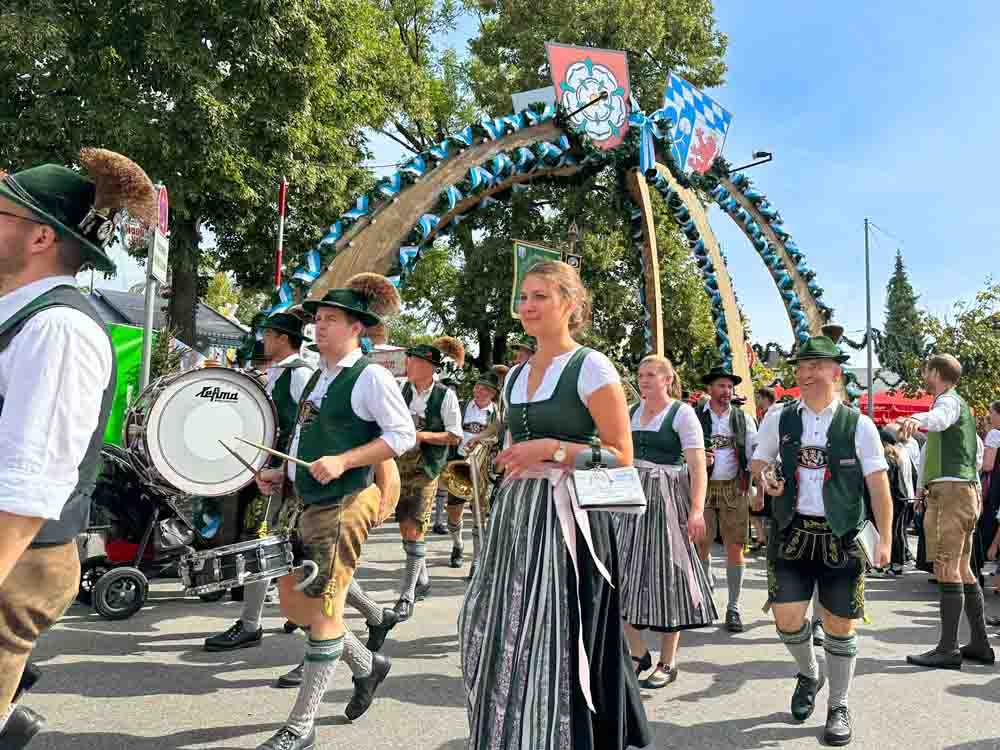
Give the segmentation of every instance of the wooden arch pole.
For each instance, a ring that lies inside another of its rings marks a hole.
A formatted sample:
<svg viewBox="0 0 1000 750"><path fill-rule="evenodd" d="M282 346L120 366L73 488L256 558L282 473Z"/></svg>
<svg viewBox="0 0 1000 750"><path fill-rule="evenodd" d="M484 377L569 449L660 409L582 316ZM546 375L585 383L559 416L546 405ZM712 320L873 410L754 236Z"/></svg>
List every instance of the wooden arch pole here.
<svg viewBox="0 0 1000 750"><path fill-rule="evenodd" d="M641 225L643 240L644 277L643 281L647 311L650 317L649 325L652 335L653 352L662 357L665 352L659 265L655 226L648 185L645 179L636 168L627 172L626 181L632 199L641 211Z"/></svg>

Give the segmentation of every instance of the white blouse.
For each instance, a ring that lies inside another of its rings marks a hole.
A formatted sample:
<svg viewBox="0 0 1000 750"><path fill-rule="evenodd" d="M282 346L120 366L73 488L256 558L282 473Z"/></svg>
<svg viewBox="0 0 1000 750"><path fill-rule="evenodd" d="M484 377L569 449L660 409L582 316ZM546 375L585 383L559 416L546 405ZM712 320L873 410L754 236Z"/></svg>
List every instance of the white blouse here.
<svg viewBox="0 0 1000 750"><path fill-rule="evenodd" d="M577 391L583 403L587 404L591 395L597 390L608 384L620 383L620 378L611 361L604 355L595 351L590 351L584 359L577 383ZM581 347L577 347L553 359L543 377L543 381L531 398L532 403L547 400L552 396L561 375L573 355ZM531 359L516 372L517 368L512 369L507 377L517 376L512 388L510 402L514 404L527 402L527 386L531 370ZM506 388L503 396L506 400Z"/></svg>
<svg viewBox="0 0 1000 750"><path fill-rule="evenodd" d="M704 448L704 434L701 424L693 407L686 403L682 403L673 418L672 427L679 436L682 449ZM646 401L643 401L633 415L631 421L631 430L636 431L658 432L661 428L664 420L676 401L668 401L667 406L661 411L647 424L643 427L642 420L645 414Z"/></svg>

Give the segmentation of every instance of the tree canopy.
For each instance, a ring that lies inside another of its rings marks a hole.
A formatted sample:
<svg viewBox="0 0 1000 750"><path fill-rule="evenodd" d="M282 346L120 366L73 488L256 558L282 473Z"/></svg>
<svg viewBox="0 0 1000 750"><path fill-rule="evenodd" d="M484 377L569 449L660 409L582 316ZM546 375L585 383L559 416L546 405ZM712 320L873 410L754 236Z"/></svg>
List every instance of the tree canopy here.
<svg viewBox="0 0 1000 750"><path fill-rule="evenodd" d="M926 344L924 333L924 316L917 306L918 296L914 291L907 274L901 252L897 251L894 270L887 285L886 313L884 329L879 357L881 365L900 376L904 382L913 386L920 386L920 364L925 354Z"/></svg>

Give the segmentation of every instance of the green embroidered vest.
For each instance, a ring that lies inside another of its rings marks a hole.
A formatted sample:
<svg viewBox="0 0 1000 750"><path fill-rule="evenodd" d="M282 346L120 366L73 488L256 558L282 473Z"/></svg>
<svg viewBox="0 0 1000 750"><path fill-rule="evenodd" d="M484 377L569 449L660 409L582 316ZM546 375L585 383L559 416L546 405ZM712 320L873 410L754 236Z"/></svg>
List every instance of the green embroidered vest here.
<svg viewBox="0 0 1000 750"><path fill-rule="evenodd" d="M975 420L967 404L953 388L943 394L955 397L960 405L960 416L957 422L942 432L928 432L925 450L924 477L925 485L941 477L952 477L966 481L975 481L977 477L976 459L977 451Z"/></svg>
<svg viewBox="0 0 1000 750"><path fill-rule="evenodd" d="M857 530L865 522L864 475L860 460L856 454L855 436L860 415L857 409L842 403L838 407L828 430L825 448L827 468L823 489L824 510L827 522L836 536L843 537ZM797 469L799 465L799 452L802 447L803 423L798 401L791 401L782 410L779 423L780 454L785 480L784 494L773 499L773 516L779 529L783 530L791 524L796 513L798 494Z"/></svg>
<svg viewBox="0 0 1000 750"><path fill-rule="evenodd" d="M632 436L635 459L648 461L664 465L679 465L684 463L684 457L679 436L673 426L673 421L681 405L680 400L675 400L669 408L661 426L659 430L655 432L647 430L632 430ZM635 405L630 412L630 416L634 416L642 403Z"/></svg>
<svg viewBox="0 0 1000 750"><path fill-rule="evenodd" d="M449 388L436 381L431 387L431 392L428 397L422 422L417 421L417 431L438 432L446 432L442 411L443 402ZM419 447L422 458L422 466L425 473L429 478L433 479L439 476L447 463L448 459L450 446L421 443ZM415 394L415 390L411 382L406 382L401 390L405 403L409 406Z"/></svg>
<svg viewBox="0 0 1000 750"><path fill-rule="evenodd" d="M304 360L296 358L287 365L283 367L283 371L275 382L271 392L271 396L275 404L278 420L278 438L275 447L284 453L291 440L298 412L298 404L292 396L291 389L293 370L302 367L308 368L310 367Z"/></svg>
<svg viewBox="0 0 1000 750"><path fill-rule="evenodd" d="M587 407L580 399L577 387L580 372L585 358L592 349L580 347L571 357L561 374L551 397L543 401L514 404L511 400L513 385L523 372L524 364L517 366L507 379L506 388L508 408L506 420L513 442L542 438L552 438L567 442L582 444L591 444L598 439L596 425Z"/></svg>
<svg viewBox="0 0 1000 750"><path fill-rule="evenodd" d="M328 387L319 410L308 399L321 375L320 369L315 372L303 392L297 420L301 430L296 457L311 462L325 456L338 455L364 445L379 437L381 429L376 422L363 420L354 412L351 402L351 395L358 378L371 361L362 356L354 365L342 369ZM295 474L296 491L306 505L321 504L326 505L335 504L344 497L366 488L372 483L372 466L351 468L337 479L325 485L315 480L305 467L297 466Z"/></svg>
<svg viewBox="0 0 1000 750"><path fill-rule="evenodd" d="M112 355L112 370L109 382L104 390L98 422L87 449L78 469L79 476L78 483L64 506L59 519L47 521L41 528L33 541L31 546L43 546L61 544L71 541L86 528L89 520L92 493L95 486L101 463L100 451L107 422L111 411L116 389L116 363ZM85 314L97 323L106 335L106 327L96 311L76 288L65 285L56 287L33 300L0 326L0 352L6 349L28 319L45 309L61 306L70 307ZM4 399L0 396L0 412ZM72 398L72 394L66 394L66 398Z"/></svg>
<svg viewBox="0 0 1000 750"><path fill-rule="evenodd" d="M729 424L733 437L738 463L738 478L743 478L747 476L749 467L746 453L747 429L747 416L741 409L735 406L730 406L730 419ZM706 401L698 405L696 412L703 429L706 450L710 450L712 446L712 434L713 430L711 409ZM711 466L708 471L710 478L712 473Z"/></svg>

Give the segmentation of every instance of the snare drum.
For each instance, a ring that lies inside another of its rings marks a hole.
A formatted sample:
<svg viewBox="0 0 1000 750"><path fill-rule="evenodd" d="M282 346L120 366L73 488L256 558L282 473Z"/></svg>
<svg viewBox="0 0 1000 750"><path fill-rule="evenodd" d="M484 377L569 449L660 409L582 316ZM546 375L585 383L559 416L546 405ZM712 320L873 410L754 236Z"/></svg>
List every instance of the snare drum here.
<svg viewBox="0 0 1000 750"><path fill-rule="evenodd" d="M177 566L187 594L198 595L231 588L261 580L284 576L294 569L292 545L286 536L269 536L262 538L228 545L209 550L193 552L181 557Z"/></svg>
<svg viewBox="0 0 1000 750"><path fill-rule="evenodd" d="M253 475L220 444L221 440L257 470L270 460L267 454L236 440L237 436L262 445L274 445L277 429L277 417L274 403L258 379L241 371L221 368L207 368L166 376L149 385L139 396L125 416L124 444L134 466L148 483L196 496L213 497L235 493L254 480Z"/></svg>

